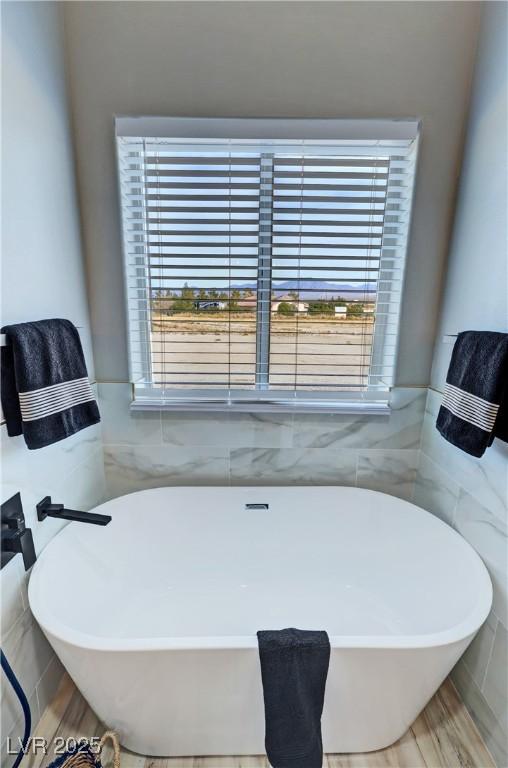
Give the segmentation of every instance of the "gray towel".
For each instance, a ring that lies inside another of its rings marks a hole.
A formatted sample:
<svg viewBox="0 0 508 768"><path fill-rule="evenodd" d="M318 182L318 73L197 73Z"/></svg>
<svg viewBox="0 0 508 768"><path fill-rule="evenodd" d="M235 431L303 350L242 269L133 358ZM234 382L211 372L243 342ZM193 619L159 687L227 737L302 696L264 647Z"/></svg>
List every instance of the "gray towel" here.
<svg viewBox="0 0 508 768"><path fill-rule="evenodd" d="M28 448L35 449L50 445L100 421L99 411L90 385L78 331L70 321L62 319L54 319L5 326L0 330L8 336L8 345L2 348L1 393L2 407L9 436L23 435Z"/></svg>
<svg viewBox="0 0 508 768"><path fill-rule="evenodd" d="M322 768L323 752L321 729L321 719L330 654L329 638L325 631L307 631L290 628L278 631L261 631L257 632L263 686L265 713L265 745L267 756L273 768Z"/></svg>

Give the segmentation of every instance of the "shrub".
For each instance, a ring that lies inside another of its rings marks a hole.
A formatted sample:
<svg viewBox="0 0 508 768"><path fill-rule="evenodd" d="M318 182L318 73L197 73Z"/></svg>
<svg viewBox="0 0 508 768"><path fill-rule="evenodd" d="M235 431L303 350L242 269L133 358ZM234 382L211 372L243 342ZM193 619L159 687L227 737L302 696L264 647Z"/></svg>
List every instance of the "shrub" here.
<svg viewBox="0 0 508 768"><path fill-rule="evenodd" d="M363 316L364 310L364 306L361 302L347 305L347 312L346 314L348 318L353 317L358 317Z"/></svg>
<svg viewBox="0 0 508 768"><path fill-rule="evenodd" d="M284 316L294 316L296 311L296 307L292 304L284 301L279 304L276 314Z"/></svg>
<svg viewBox="0 0 508 768"><path fill-rule="evenodd" d="M319 301L313 301L309 303L308 314L311 315L333 315L335 311L333 302L322 301L318 300Z"/></svg>

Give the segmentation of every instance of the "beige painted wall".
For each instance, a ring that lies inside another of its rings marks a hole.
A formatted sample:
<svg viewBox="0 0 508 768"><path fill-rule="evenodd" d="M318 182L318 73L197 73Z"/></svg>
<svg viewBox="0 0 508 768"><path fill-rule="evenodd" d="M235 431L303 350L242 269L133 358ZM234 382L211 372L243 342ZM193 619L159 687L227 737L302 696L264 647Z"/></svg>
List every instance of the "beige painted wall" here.
<svg viewBox="0 0 508 768"><path fill-rule="evenodd" d="M113 138L114 114L207 116L396 117L417 116L423 118L423 137L402 319L401 350L397 384L428 384L443 264L446 250L477 36L478 10L477 3L445 2L269 2L68 2L65 8L69 78L74 116L80 190L91 303L97 379L112 381L128 379L120 234Z"/></svg>
<svg viewBox="0 0 508 768"><path fill-rule="evenodd" d="M506 332L508 328L508 39L508 5L504 2L485 2L482 7L482 23L479 49L475 71L465 150L444 291L432 370L431 384L435 389L443 390L452 344L443 344L443 336L470 329Z"/></svg>
<svg viewBox="0 0 508 768"><path fill-rule="evenodd" d="M88 304L80 235L80 228L64 64L63 37L63 20L57 6L51 3L5 2L2 6L2 207L1 324L7 324L56 317L66 317L79 327L90 377L94 377Z"/></svg>

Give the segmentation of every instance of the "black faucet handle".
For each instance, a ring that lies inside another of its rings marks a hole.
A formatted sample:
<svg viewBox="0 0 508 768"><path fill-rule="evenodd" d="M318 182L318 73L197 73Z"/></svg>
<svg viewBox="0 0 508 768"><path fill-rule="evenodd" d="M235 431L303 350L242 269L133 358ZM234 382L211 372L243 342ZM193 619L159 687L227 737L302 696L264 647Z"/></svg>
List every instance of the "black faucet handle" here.
<svg viewBox="0 0 508 768"><path fill-rule="evenodd" d="M29 570L36 560L36 556L31 529L26 528L20 495L19 492L1 505L1 567L7 564L14 555L18 553L22 554L25 570Z"/></svg>
<svg viewBox="0 0 508 768"><path fill-rule="evenodd" d="M36 561L36 556L32 533L31 529L24 529L19 535L20 547L20 551L22 555L25 571L29 570Z"/></svg>

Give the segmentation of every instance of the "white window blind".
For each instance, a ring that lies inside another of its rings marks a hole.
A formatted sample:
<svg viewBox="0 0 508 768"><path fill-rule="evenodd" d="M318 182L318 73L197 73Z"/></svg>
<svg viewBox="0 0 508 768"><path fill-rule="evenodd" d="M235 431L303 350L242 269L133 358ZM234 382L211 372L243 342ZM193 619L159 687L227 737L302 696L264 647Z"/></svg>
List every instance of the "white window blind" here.
<svg viewBox="0 0 508 768"><path fill-rule="evenodd" d="M383 410L392 384L396 358L400 306L416 159L417 125L414 121L349 123L341 121L169 121L122 119L116 121L127 297L131 378L138 407L274 409L352 409Z"/></svg>

